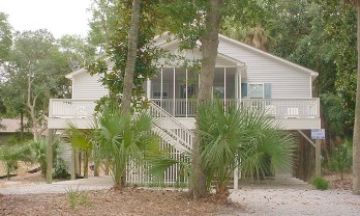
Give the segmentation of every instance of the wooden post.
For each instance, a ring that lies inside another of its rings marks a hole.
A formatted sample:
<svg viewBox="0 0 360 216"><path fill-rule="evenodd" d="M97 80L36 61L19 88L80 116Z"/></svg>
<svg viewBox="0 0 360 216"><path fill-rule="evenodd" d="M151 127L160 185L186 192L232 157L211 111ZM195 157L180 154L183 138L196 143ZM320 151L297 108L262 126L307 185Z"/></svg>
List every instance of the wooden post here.
<svg viewBox="0 0 360 216"><path fill-rule="evenodd" d="M316 140L315 143L315 177L320 177L321 175L321 140Z"/></svg>
<svg viewBox="0 0 360 216"><path fill-rule="evenodd" d="M71 178L73 181L76 177L76 152L73 146L71 148L72 153L71 154L71 159L70 172Z"/></svg>
<svg viewBox="0 0 360 216"><path fill-rule="evenodd" d="M46 175L46 179L47 183L51 184L52 183L52 179L53 163L53 139L54 133L53 129L48 129L48 138L46 154L47 166Z"/></svg>

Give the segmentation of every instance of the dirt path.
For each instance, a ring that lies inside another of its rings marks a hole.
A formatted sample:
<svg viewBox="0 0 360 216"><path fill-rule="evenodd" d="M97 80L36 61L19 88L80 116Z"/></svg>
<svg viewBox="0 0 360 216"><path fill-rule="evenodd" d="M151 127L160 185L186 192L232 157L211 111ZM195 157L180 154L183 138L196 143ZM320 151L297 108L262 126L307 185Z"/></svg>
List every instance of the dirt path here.
<svg viewBox="0 0 360 216"><path fill-rule="evenodd" d="M51 184L47 184L43 182L41 182L34 184L28 184L24 185L18 184L12 185L9 183L11 186L0 188L0 194L14 194L12 195L19 194L37 194L60 193L65 193L69 191L82 191L97 190L110 189L113 184L112 178L109 176L102 177L91 177L87 179L71 180L67 181L55 182Z"/></svg>

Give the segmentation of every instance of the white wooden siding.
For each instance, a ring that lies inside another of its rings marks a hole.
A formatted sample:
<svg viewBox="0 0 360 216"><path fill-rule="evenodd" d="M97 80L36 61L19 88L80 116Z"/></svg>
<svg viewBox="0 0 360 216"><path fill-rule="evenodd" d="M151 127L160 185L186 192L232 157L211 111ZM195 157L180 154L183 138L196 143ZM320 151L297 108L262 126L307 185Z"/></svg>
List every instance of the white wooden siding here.
<svg viewBox="0 0 360 216"><path fill-rule="evenodd" d="M160 68L160 66L169 67L178 67L182 66L185 62L184 63L184 58L187 62L186 63L190 64L193 62L198 63L202 60L202 55L198 48L195 48L191 50L181 51L178 50L178 43L174 43L169 46L166 46L164 49L169 52L167 53L178 57L182 56L180 57L182 58L173 59L169 60L168 58L163 58L158 60L158 64ZM216 67L232 67L236 66L236 62L226 59L222 56L218 56L216 60Z"/></svg>
<svg viewBox="0 0 360 216"><path fill-rule="evenodd" d="M299 69L278 61L272 58L245 47L242 47L228 41L220 40L219 47L219 53L226 55L245 63L247 70L247 82L262 83L272 83L272 98L311 98L311 88L309 80L311 78L310 74L304 72Z"/></svg>
<svg viewBox="0 0 360 216"><path fill-rule="evenodd" d="M88 73L82 73L75 75L72 79L72 99L92 99L96 100L108 94L108 90L101 84L100 79L101 79L100 75L96 74L92 76Z"/></svg>

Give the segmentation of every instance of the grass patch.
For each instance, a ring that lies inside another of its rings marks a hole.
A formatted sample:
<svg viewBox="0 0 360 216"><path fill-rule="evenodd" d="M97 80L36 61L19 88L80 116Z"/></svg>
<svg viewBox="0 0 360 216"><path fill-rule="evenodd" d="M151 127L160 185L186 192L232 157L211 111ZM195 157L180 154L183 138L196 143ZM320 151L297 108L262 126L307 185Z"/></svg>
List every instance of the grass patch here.
<svg viewBox="0 0 360 216"><path fill-rule="evenodd" d="M312 182L312 183L315 187L316 189L321 190L327 190L329 188L329 184L328 181L321 177L316 177Z"/></svg>
<svg viewBox="0 0 360 216"><path fill-rule="evenodd" d="M90 201L87 193L85 192L77 191L79 190L68 189L67 192L67 199L69 204L72 209L74 209L78 206L90 207Z"/></svg>

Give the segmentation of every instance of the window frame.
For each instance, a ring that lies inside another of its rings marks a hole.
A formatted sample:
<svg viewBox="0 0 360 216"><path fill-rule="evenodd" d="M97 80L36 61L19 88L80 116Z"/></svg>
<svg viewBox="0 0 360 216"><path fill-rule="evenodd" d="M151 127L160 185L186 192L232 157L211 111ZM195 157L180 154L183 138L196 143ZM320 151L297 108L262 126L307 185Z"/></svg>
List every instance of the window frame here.
<svg viewBox="0 0 360 216"><path fill-rule="evenodd" d="M247 97L250 99L265 99L265 83L259 82L248 82L247 85ZM262 97L255 97L251 96L250 92L251 94L250 86L252 85L261 85L262 87Z"/></svg>

